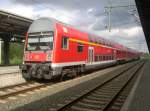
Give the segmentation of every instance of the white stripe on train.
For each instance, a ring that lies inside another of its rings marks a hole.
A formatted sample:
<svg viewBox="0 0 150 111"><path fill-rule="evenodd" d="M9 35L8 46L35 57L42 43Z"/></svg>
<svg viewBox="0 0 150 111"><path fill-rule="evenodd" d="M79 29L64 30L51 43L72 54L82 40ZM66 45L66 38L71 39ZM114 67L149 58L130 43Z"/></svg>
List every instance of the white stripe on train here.
<svg viewBox="0 0 150 111"><path fill-rule="evenodd" d="M70 66L74 65L78 65L85 64L86 66L93 65L98 65L105 64L114 63L117 61L115 60L110 60L106 61L94 62L78 61L80 62L71 62L57 63L52 63L51 67L52 65L52 68L59 67Z"/></svg>

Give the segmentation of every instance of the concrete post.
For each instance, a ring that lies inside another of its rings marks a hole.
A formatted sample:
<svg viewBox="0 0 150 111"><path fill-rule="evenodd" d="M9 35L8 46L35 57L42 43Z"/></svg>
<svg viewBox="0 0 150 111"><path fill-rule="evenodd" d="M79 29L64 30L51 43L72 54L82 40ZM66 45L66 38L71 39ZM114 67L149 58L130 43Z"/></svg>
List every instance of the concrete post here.
<svg viewBox="0 0 150 111"><path fill-rule="evenodd" d="M10 41L6 39L5 41L4 39L4 55L3 53L4 57L4 64L7 65L9 64L9 43Z"/></svg>
<svg viewBox="0 0 150 111"><path fill-rule="evenodd" d="M2 56L3 60L3 64L5 65L8 65L9 63L9 45L12 35L10 34L4 33L0 35L1 39L2 37L3 43L3 58Z"/></svg>

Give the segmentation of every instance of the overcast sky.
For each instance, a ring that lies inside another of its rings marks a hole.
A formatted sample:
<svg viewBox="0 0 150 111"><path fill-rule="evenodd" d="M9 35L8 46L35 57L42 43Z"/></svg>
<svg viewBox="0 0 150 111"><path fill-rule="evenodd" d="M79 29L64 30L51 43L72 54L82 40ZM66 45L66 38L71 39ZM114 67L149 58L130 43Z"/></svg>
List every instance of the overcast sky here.
<svg viewBox="0 0 150 111"><path fill-rule="evenodd" d="M36 19L40 17L51 17L68 24L81 28L90 32L92 32L101 36L117 42L126 46L139 50L143 52L147 52L148 51L143 32L139 19L134 0L2 0L0 4L0 9L7 11L12 12L19 15L33 19ZM104 8L110 6L114 6L116 7L111 9L111 32L109 32L108 27L108 8ZM129 6L127 7L118 7L120 6Z"/></svg>

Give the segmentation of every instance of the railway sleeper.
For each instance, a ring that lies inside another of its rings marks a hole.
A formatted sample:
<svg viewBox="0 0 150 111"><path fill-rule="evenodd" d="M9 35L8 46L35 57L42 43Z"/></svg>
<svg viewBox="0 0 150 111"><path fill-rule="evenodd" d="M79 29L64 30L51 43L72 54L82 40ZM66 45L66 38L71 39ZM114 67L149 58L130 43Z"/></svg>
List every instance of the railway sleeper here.
<svg viewBox="0 0 150 111"><path fill-rule="evenodd" d="M72 111L88 111L89 109L90 108L84 108L76 106L73 106L71 107ZM89 110L92 111L97 111L99 109L91 109ZM70 110L71 109L67 110L70 111Z"/></svg>
<svg viewBox="0 0 150 111"><path fill-rule="evenodd" d="M76 105L80 107L86 107L94 109L99 109L101 107L100 104L96 103L98 104L92 104L86 103L82 101L83 102L78 102Z"/></svg>
<svg viewBox="0 0 150 111"><path fill-rule="evenodd" d="M82 102L83 103L88 104L101 105L105 105L106 103L106 101L100 101L90 100L89 102L87 98L86 102L84 99Z"/></svg>

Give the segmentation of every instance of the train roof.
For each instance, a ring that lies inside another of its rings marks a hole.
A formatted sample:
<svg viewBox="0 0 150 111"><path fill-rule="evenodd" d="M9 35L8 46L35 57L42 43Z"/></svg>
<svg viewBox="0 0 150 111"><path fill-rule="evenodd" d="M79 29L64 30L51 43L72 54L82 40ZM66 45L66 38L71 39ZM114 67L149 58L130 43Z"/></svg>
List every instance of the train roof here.
<svg viewBox="0 0 150 111"><path fill-rule="evenodd" d="M29 28L28 33L29 33L33 32L32 33L36 32L47 31L53 31L54 29L54 27L55 23L59 23L68 27L73 28L74 28L88 34L90 36L88 37L94 40L92 41L98 42L96 41L102 42L106 45L110 45L111 47L116 48L120 50L127 50L131 52L138 52L130 48L128 48L120 44L109 40L96 34L94 34L88 31L86 31L78 27L75 27L75 26L64 23L53 18L42 17L44 18L40 18L32 22L32 23ZM94 35L94 39L93 37Z"/></svg>

